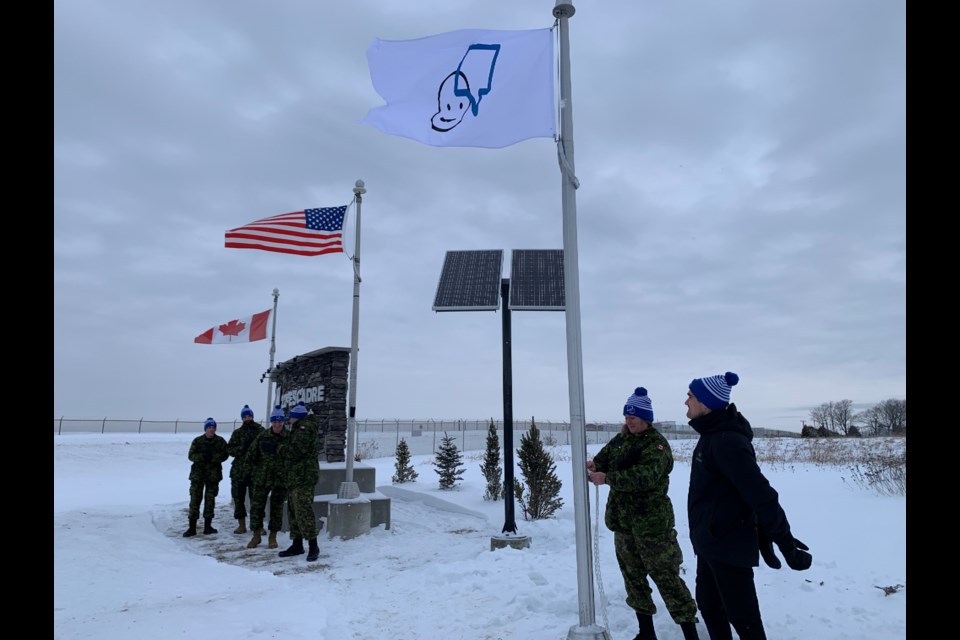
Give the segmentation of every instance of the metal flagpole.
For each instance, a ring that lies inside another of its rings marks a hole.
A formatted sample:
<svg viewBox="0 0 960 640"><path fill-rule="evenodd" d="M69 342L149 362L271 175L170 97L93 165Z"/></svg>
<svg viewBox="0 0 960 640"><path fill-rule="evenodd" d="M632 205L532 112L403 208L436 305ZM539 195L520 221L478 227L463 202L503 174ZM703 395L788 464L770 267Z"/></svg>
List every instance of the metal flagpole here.
<svg viewBox="0 0 960 640"><path fill-rule="evenodd" d="M277 305L279 294L279 290L275 287L272 293L274 300L272 318L271 341L269 366L267 372L267 408L265 416L268 420L273 408L273 371L275 352L276 351L275 340Z"/></svg>
<svg viewBox="0 0 960 640"><path fill-rule="evenodd" d="M347 427L347 448L345 481L341 486L337 498L344 499L353 499L358 498L360 494L358 484L353 481L353 466L355 454L356 428L356 392L357 368L359 312L360 258L361 209L362 196L366 191L363 180L357 180L353 191L355 195L356 208L354 264L354 278L351 347L349 382L349 409Z"/></svg>
<svg viewBox="0 0 960 640"><path fill-rule="evenodd" d="M562 179L562 194L565 306L568 378L575 519L579 606L579 625L571 627L568 634L570 640L602 639L611 640L608 631L595 623L595 614L588 501L586 463L585 412L583 394L582 356L575 192L578 184L575 176L568 19L574 15L575 9L571 0L556 0L552 15L558 20L560 57L560 105L561 125L558 147Z"/></svg>

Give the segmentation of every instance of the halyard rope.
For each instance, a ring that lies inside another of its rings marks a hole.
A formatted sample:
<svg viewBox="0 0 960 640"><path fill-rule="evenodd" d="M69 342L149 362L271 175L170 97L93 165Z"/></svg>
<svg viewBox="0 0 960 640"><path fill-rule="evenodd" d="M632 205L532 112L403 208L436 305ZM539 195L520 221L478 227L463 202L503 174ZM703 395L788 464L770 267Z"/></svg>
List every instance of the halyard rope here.
<svg viewBox="0 0 960 640"><path fill-rule="evenodd" d="M597 579L597 586L602 615L605 628L609 630L609 625L605 603L605 597L600 568L599 541L599 506L600 498L598 485L595 485L595 520L593 540L595 572Z"/></svg>

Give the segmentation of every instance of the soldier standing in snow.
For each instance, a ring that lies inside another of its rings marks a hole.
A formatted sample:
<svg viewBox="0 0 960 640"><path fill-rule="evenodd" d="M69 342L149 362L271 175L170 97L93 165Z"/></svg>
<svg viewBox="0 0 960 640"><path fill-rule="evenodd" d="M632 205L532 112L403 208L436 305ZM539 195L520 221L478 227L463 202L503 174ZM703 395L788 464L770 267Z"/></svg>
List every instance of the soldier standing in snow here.
<svg viewBox="0 0 960 640"><path fill-rule="evenodd" d="M776 543L790 568L799 571L808 569L813 561L807 546L792 536L791 529L776 492L760 470L752 443L753 433L750 424L730 401L731 388L740 381L737 373L728 373L694 379L689 386L685 403L690 426L700 435L693 454L688 495L688 516L692 546L697 557L696 600L711 640L731 640L733 626L741 640L766 640L752 569L759 565L759 554L772 568L780 568L780 562L773 552L771 542Z"/></svg>
<svg viewBox="0 0 960 640"><path fill-rule="evenodd" d="M265 430L258 435L250 447L245 461L252 474L253 483L250 514L250 520L253 536L246 548L254 548L260 545L267 499L269 495L270 509L268 549L278 548L276 537L282 525L283 507L286 496L283 462L278 454L279 446L286 438L288 434L284 427L285 417L281 406L277 404L270 417L270 429Z"/></svg>
<svg viewBox="0 0 960 640"><path fill-rule="evenodd" d="M627 400L623 411L625 423L620 433L612 439L586 464L590 481L597 486L606 484L610 486L605 513L605 524L614 534L616 557L622 573L627 594L626 603L635 610L640 630L633 640L657 640L652 617L656 610L648 577L655 583L672 618L681 628L685 640L698 640L696 625L697 604L679 573L683 559L675 528L675 515L668 493L670 473L675 462L667 439L652 426L654 418L651 401L645 388L639 386Z"/></svg>
<svg viewBox="0 0 960 640"><path fill-rule="evenodd" d="M310 415L302 400L290 410L289 416L291 431L287 438L278 447L279 454L283 460L286 485L288 493L288 512L290 524L290 534L293 541L290 547L279 553L279 557L287 557L304 553L303 542L304 537L308 540L309 546L307 561L316 561L320 555L317 541L318 529L313 507L315 486L319 478L319 423L316 415Z"/></svg>
<svg viewBox="0 0 960 640"><path fill-rule="evenodd" d="M190 500L188 513L189 525L182 537L196 536L196 526L200 513L200 505L203 500L204 529L203 534L213 534L218 532L211 524L214 516L216 499L222 477L222 463L228 458L227 443L225 439L216 434L217 424L211 416L204 423L204 434L193 439L187 457L192 463L189 476L190 484Z"/></svg>
<svg viewBox="0 0 960 640"><path fill-rule="evenodd" d="M233 457L230 470L231 488L231 493L234 505L234 518L238 520L239 526L234 530L235 534L247 533L246 522L247 511L246 502L248 491L252 501L252 481L251 470L246 461L246 454L251 444L257 436L265 430L263 426L253 420L254 416L253 412L248 405L244 405L240 413L242 425L232 433L227 445L228 454Z"/></svg>

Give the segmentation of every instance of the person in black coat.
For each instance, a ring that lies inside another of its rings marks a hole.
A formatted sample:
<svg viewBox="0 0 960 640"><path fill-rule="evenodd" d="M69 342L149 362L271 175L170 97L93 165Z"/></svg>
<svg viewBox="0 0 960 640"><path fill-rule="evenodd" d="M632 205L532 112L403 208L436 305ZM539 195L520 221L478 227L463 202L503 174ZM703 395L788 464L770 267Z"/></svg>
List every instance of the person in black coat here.
<svg viewBox="0 0 960 640"><path fill-rule="evenodd" d="M711 640L732 640L731 625L741 640L766 640L754 580L753 567L759 566L759 555L773 568L780 568L780 561L773 552L772 543L776 543L790 568L802 571L811 567L812 557L806 545L794 538L777 493L760 470L752 443L753 433L749 422L730 401L730 390L740 381L736 373L728 373L694 379L690 384L685 403L690 426L701 436L693 452L688 498L688 516L692 546L697 559L695 599Z"/></svg>

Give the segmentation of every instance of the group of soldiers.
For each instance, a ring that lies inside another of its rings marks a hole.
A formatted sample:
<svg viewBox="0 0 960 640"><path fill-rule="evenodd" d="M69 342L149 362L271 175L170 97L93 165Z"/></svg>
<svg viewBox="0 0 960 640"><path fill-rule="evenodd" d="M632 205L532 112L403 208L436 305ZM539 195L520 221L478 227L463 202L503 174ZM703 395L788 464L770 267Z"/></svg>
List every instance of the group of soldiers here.
<svg viewBox="0 0 960 640"><path fill-rule="evenodd" d="M263 527L267 500L270 505L268 548L278 548L277 535L282 526L284 501L287 501L291 546L278 553L281 558L307 553L306 561L315 561L319 556L317 523L313 510L314 490L319 477L319 421L301 402L291 408L287 417L279 404L270 414L270 429L254 421L254 413L247 404L241 411L242 424L231 434L229 442L216 433L217 425L213 417L204 421L204 434L192 440L188 455L191 462L190 481L189 525L182 537L195 537L202 501L204 522L202 533L206 535L219 533L212 525L219 485L223 477L222 463L233 456L230 473L234 516L239 522L234 534L248 533L246 497L250 496L250 530L253 536L246 546L249 550L260 545L267 532ZM308 550L303 549L304 538L308 543Z"/></svg>

